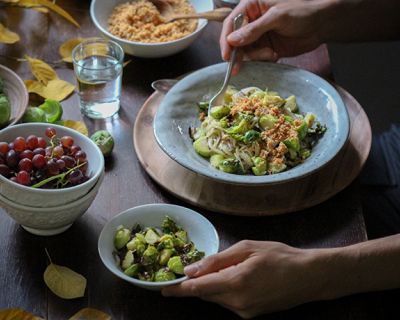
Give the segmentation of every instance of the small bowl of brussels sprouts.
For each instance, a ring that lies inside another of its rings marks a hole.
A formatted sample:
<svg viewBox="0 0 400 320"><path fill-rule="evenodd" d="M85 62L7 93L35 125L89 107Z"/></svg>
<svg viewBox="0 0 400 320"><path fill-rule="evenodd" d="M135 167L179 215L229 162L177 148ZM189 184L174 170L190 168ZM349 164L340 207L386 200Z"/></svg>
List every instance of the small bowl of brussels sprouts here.
<svg viewBox="0 0 400 320"><path fill-rule="evenodd" d="M217 253L219 248L219 238L214 226L204 217L193 210L180 206L165 204L148 204L129 209L116 216L105 225L99 237L98 248L101 259L106 267L118 277L135 285L150 290L159 290L163 287L180 283L187 279L183 271L184 267L207 256Z"/></svg>

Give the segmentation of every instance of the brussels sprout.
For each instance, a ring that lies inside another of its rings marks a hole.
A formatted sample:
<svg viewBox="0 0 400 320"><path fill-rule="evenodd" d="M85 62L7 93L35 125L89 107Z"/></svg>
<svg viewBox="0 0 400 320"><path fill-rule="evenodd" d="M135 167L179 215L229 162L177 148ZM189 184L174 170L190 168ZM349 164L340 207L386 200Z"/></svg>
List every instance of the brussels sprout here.
<svg viewBox="0 0 400 320"><path fill-rule="evenodd" d="M91 140L95 142L97 146L98 146L105 157L110 156L114 147L114 140L112 136L108 131L104 130L100 130L96 132L90 137Z"/></svg>
<svg viewBox="0 0 400 320"><path fill-rule="evenodd" d="M188 235L186 231L182 230L181 230L177 232L176 231L175 236L186 244L188 241Z"/></svg>
<svg viewBox="0 0 400 320"><path fill-rule="evenodd" d="M284 107L288 109L292 112L294 112L298 111L298 105L297 107L296 97L294 95L290 95L286 100Z"/></svg>
<svg viewBox="0 0 400 320"><path fill-rule="evenodd" d="M125 274L131 277L133 277L137 275L139 273L140 269L140 264L136 263L134 264L133 264L126 269L124 271Z"/></svg>
<svg viewBox="0 0 400 320"><path fill-rule="evenodd" d="M188 264L190 264L200 260L205 256L205 253L196 249L192 250L194 251L191 251L186 255Z"/></svg>
<svg viewBox="0 0 400 320"><path fill-rule="evenodd" d="M159 257L159 261L158 261L160 265L166 265L171 256L173 255L174 251L173 249L163 249L160 253Z"/></svg>
<svg viewBox="0 0 400 320"><path fill-rule="evenodd" d="M152 272L145 271L147 272L139 273L138 276L139 280L150 282L154 281L154 273Z"/></svg>
<svg viewBox="0 0 400 320"><path fill-rule="evenodd" d="M142 259L142 263L145 265L150 265L154 263L158 260L158 251L154 246L150 245L149 245L145 251L143 253Z"/></svg>
<svg viewBox="0 0 400 320"><path fill-rule="evenodd" d="M199 101L198 106L200 112L204 112L206 113L208 112L209 102L200 102Z"/></svg>
<svg viewBox="0 0 400 320"><path fill-rule="evenodd" d="M63 114L63 109L61 104L59 101L50 99L46 99L45 102L38 107L40 109L44 112L46 122L50 123L54 123L60 120Z"/></svg>
<svg viewBox="0 0 400 320"><path fill-rule="evenodd" d="M231 158L230 158L223 160L219 165L219 169L227 173L237 173L241 171L241 166L239 160Z"/></svg>
<svg viewBox="0 0 400 320"><path fill-rule="evenodd" d="M291 124L295 123L294 122L294 121L293 117L286 115L284 115L284 117L285 121Z"/></svg>
<svg viewBox="0 0 400 320"><path fill-rule="evenodd" d="M219 168L219 164L225 159L224 156L223 156L219 154L215 154L210 157L210 163L213 167L218 168Z"/></svg>
<svg viewBox="0 0 400 320"><path fill-rule="evenodd" d="M202 156L205 157L210 157L212 154L212 152L209 147L208 142L206 137L203 136L193 142L193 146L196 152Z"/></svg>
<svg viewBox="0 0 400 320"><path fill-rule="evenodd" d="M228 129L226 129L226 131L228 134L245 133L249 128L249 121L245 119L242 119L238 125L231 127Z"/></svg>
<svg viewBox="0 0 400 320"><path fill-rule="evenodd" d="M228 85L226 92L225 90L224 98L225 102L229 103L232 102L232 97L235 93L239 92L238 91L235 87Z"/></svg>
<svg viewBox="0 0 400 320"><path fill-rule="evenodd" d="M305 121L303 121L300 126L296 129L298 133L299 139L302 140L306 137L307 133L308 127Z"/></svg>
<svg viewBox="0 0 400 320"><path fill-rule="evenodd" d="M304 160L308 158L311 154L311 151L308 149L304 149L300 151L300 157Z"/></svg>
<svg viewBox="0 0 400 320"><path fill-rule="evenodd" d="M172 249L174 248L174 239L173 235L169 234L164 234L159 240L160 243L159 243L157 248L160 250L161 249L167 248Z"/></svg>
<svg viewBox="0 0 400 320"><path fill-rule="evenodd" d="M154 244L160 240L160 237L154 229L150 228L146 231L145 238L146 243L150 244Z"/></svg>
<svg viewBox="0 0 400 320"><path fill-rule="evenodd" d="M180 230L180 228L178 228L174 220L172 220L169 216L165 216L165 217L162 223L162 229L164 233L174 233Z"/></svg>
<svg viewBox="0 0 400 320"><path fill-rule="evenodd" d="M227 128L229 124L229 122L228 117L224 116L226 117L221 118L219 121L220 126L223 128Z"/></svg>
<svg viewBox="0 0 400 320"><path fill-rule="evenodd" d="M154 281L157 282L170 281L176 279L176 277L174 273L170 271L166 268L162 268L157 271L154 276Z"/></svg>
<svg viewBox="0 0 400 320"><path fill-rule="evenodd" d="M122 227L117 230L117 231L114 238L114 245L117 250L121 249L127 244L130 239L131 233L129 229Z"/></svg>
<svg viewBox="0 0 400 320"><path fill-rule="evenodd" d="M183 275L184 273L184 267L182 263L181 258L180 256L175 256L171 258L170 258L167 264L168 268L173 272L177 274Z"/></svg>
<svg viewBox="0 0 400 320"><path fill-rule="evenodd" d="M269 163L268 167L268 171L272 173L278 173L284 171L286 168L287 167L286 164L282 163Z"/></svg>
<svg viewBox="0 0 400 320"><path fill-rule="evenodd" d="M5 126L8 122L10 119L11 113L11 109L9 101L6 95L2 93L0 95L0 127Z"/></svg>
<svg viewBox="0 0 400 320"><path fill-rule="evenodd" d="M260 138L260 132L254 130L250 130L245 133L243 140L245 143L249 143L255 141Z"/></svg>
<svg viewBox="0 0 400 320"><path fill-rule="evenodd" d="M272 92L269 92L268 94L264 96L263 103L271 107L282 107L285 103L287 101L278 95L272 95Z"/></svg>
<svg viewBox="0 0 400 320"><path fill-rule="evenodd" d="M298 137L293 137L285 140L283 142L288 148L293 150L294 151L298 152L300 149L300 142Z"/></svg>
<svg viewBox="0 0 400 320"><path fill-rule="evenodd" d="M140 255L144 254L143 253L146 249L146 244L145 240L138 237L139 234L136 234L136 236L130 241L126 244L127 249L130 250L137 252ZM143 235L140 234L142 237Z"/></svg>
<svg viewBox="0 0 400 320"><path fill-rule="evenodd" d="M267 114L268 115L261 116L259 120L259 126L264 130L272 129L275 125L277 123L278 119L271 115Z"/></svg>
<svg viewBox="0 0 400 320"><path fill-rule="evenodd" d="M305 117L304 118L305 123L307 124L308 128L311 128L314 122L316 117L315 115L311 113L307 113Z"/></svg>
<svg viewBox="0 0 400 320"><path fill-rule="evenodd" d="M134 258L133 251L129 250L126 253L124 258L121 264L122 269L125 270L131 266L134 262Z"/></svg>
<svg viewBox="0 0 400 320"><path fill-rule="evenodd" d="M42 109L35 107L28 107L25 112L22 118L22 122L28 123L31 122L46 122L46 118L45 113Z"/></svg>
<svg viewBox="0 0 400 320"><path fill-rule="evenodd" d="M258 176L263 175L265 175L267 172L267 164L266 160L260 157L253 157L252 160L254 165L252 168L253 173Z"/></svg>
<svg viewBox="0 0 400 320"><path fill-rule="evenodd" d="M230 109L229 107L225 105L220 105L222 106L216 106L211 108L210 113L211 116L215 119L220 119L225 116L226 116L230 113Z"/></svg>

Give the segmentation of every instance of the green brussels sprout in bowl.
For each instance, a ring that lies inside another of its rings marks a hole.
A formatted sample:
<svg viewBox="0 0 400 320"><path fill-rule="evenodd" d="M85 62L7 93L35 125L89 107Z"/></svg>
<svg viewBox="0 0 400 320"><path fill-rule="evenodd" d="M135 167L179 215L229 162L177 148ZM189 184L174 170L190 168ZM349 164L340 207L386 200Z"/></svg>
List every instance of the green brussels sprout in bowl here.
<svg viewBox="0 0 400 320"><path fill-rule="evenodd" d="M132 208L125 211L116 216L107 223L101 232L98 243L98 249L102 261L109 270L117 276L137 286L152 290L159 290L163 287L179 283L188 279L184 274L184 267L203 258L218 252L219 240L216 230L208 220L198 213L185 207L166 204L151 204Z"/></svg>

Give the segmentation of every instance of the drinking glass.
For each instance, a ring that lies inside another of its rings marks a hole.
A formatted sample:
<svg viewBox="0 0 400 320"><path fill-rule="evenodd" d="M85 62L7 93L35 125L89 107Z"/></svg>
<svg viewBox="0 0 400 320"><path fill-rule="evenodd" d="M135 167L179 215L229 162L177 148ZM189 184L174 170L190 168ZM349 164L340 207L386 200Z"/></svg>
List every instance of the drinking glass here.
<svg viewBox="0 0 400 320"><path fill-rule="evenodd" d="M104 119L112 116L118 112L120 107L121 82L122 76L124 52L120 45L110 40L99 38L92 38L83 42L74 48L72 54L74 69L77 78L80 101L81 112L88 117L96 119Z"/></svg>

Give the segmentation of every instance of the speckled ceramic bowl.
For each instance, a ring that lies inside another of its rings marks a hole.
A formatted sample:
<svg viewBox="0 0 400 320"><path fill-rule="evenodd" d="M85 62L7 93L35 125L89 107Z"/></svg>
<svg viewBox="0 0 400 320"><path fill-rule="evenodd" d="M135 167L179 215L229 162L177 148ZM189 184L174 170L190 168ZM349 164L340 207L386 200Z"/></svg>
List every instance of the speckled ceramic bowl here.
<svg viewBox="0 0 400 320"><path fill-rule="evenodd" d="M123 225L128 228L132 228L137 223L145 227L156 226L160 226L165 215L169 215L173 220L187 232L190 239L200 251L204 251L206 256L217 253L219 248L219 238L217 232L212 224L204 217L198 213L190 209L181 206L165 204L148 204L128 209L112 218L104 227L99 237L98 244L98 250L102 261L107 268L115 275L120 278L137 286L151 290L159 290L166 286L177 284L187 279L186 276L171 281L159 282L149 282L136 279L128 276L122 271L113 255L114 247L114 239L115 233L119 226Z"/></svg>
<svg viewBox="0 0 400 320"><path fill-rule="evenodd" d="M29 98L27 90L25 85L22 79L14 72L10 69L0 64L0 78L2 78L4 83L4 90L10 102L11 108L11 114L9 122L6 126L15 124L21 119L27 107Z"/></svg>
<svg viewBox="0 0 400 320"><path fill-rule="evenodd" d="M97 29L106 37L118 43L123 48L125 53L138 57L149 58L156 58L168 56L183 50L193 43L202 32L207 24L207 20L203 19L199 19L197 29L192 33L182 38L173 41L158 43L148 43L129 41L115 36L108 31L108 20L115 6L119 4L129 2L126 0L92 0L90 10L90 14L93 22ZM204 12L214 9L213 0L189 0L197 12Z"/></svg>
<svg viewBox="0 0 400 320"><path fill-rule="evenodd" d="M167 93L158 110L154 122L154 130L156 139L161 148L174 160L183 166L201 175L227 183L248 185L282 183L308 175L318 170L332 160L345 144L349 133L349 117L345 105L337 92L328 82L316 75L307 71L290 66L265 62L245 62L239 74L231 79L231 84L238 88L255 86L279 92L280 96L287 97L292 94L296 96L300 111L304 113L309 112L316 114L318 120L329 128L313 149L312 154L305 162L289 170L275 174L262 176L229 174L211 167L208 160L197 154L193 148L191 139L188 133L190 127L199 127L197 101L208 101L217 91L221 87L226 69L226 63L210 66L195 72L182 79Z"/></svg>
<svg viewBox="0 0 400 320"><path fill-rule="evenodd" d="M102 173L97 182L89 192L82 197L65 205L53 207L39 208L26 206L13 202L1 195L0 196L0 205L7 213L13 219L29 232L36 235L47 236L58 234L63 232L71 226L73 222L85 213L92 203L96 196L104 178L104 173Z"/></svg>

